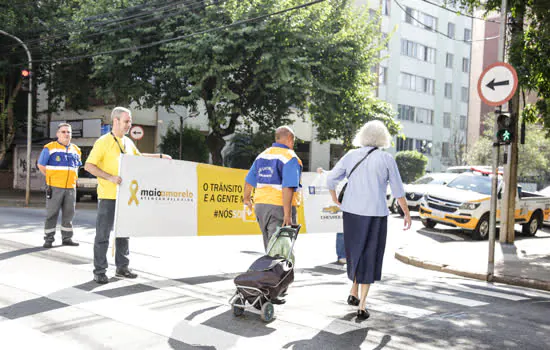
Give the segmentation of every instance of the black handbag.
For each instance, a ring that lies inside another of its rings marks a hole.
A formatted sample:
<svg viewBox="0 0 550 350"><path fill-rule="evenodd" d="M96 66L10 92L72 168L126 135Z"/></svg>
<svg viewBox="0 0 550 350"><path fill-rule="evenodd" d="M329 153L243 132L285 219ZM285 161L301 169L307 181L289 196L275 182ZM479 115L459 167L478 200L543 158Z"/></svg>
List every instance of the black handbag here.
<svg viewBox="0 0 550 350"><path fill-rule="evenodd" d="M348 178L348 182L350 177L354 171L360 164L362 162L375 150L379 148L375 147L369 151L352 169L349 174L347 178ZM341 204L344 198L344 196L348 183L346 183L341 190L338 196L338 202Z"/></svg>

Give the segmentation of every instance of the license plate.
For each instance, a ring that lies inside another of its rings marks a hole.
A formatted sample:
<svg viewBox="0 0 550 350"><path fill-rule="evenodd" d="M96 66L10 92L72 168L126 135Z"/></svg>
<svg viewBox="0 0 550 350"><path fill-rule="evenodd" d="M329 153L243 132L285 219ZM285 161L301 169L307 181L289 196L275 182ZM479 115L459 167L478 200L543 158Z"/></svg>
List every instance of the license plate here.
<svg viewBox="0 0 550 350"><path fill-rule="evenodd" d="M432 210L432 215L438 217L443 218L445 217L445 213L441 211L433 209Z"/></svg>

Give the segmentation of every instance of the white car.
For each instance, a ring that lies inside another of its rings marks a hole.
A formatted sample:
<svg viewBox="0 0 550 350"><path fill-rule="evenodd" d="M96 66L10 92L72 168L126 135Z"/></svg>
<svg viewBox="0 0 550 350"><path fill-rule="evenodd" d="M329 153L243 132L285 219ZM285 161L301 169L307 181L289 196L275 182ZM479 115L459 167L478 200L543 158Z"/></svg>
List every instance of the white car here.
<svg viewBox="0 0 550 350"><path fill-rule="evenodd" d="M420 201L426 192L430 190L435 186L442 186L447 184L459 175L458 173L430 173L423 176L411 184L407 184L404 186L405 190L405 197L410 211L418 211L419 209ZM404 214L396 200L392 196L387 200L390 204L390 210L394 213Z"/></svg>
<svg viewBox="0 0 550 350"><path fill-rule="evenodd" d="M550 186L548 186L543 189L539 191L536 192L536 193L545 197L550 197ZM550 220L545 220L544 223L546 225L550 225Z"/></svg>

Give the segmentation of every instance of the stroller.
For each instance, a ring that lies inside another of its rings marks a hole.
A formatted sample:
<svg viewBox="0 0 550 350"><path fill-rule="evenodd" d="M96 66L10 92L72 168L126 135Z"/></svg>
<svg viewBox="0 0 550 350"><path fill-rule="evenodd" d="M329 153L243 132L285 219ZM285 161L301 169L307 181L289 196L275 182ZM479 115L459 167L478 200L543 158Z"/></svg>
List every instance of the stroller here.
<svg viewBox="0 0 550 350"><path fill-rule="evenodd" d="M269 322L274 318L274 309L272 300L280 296L294 280L294 263L293 248L299 232L301 225L280 227L272 236L268 244L267 254L257 259L250 267L248 271L237 276L234 280L237 290L228 302L232 305L234 316L240 316L244 313L246 301L261 312L262 321Z"/></svg>

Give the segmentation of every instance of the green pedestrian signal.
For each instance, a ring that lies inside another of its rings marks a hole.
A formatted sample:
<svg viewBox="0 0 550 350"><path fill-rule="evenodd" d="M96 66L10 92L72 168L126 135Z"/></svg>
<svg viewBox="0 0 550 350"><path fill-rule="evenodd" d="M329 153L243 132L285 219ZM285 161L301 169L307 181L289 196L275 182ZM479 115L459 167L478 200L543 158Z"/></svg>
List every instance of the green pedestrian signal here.
<svg viewBox="0 0 550 350"><path fill-rule="evenodd" d="M496 134L498 142L505 144L510 144L513 140L513 122L511 116L504 114L502 114L497 117L497 125L498 129Z"/></svg>

